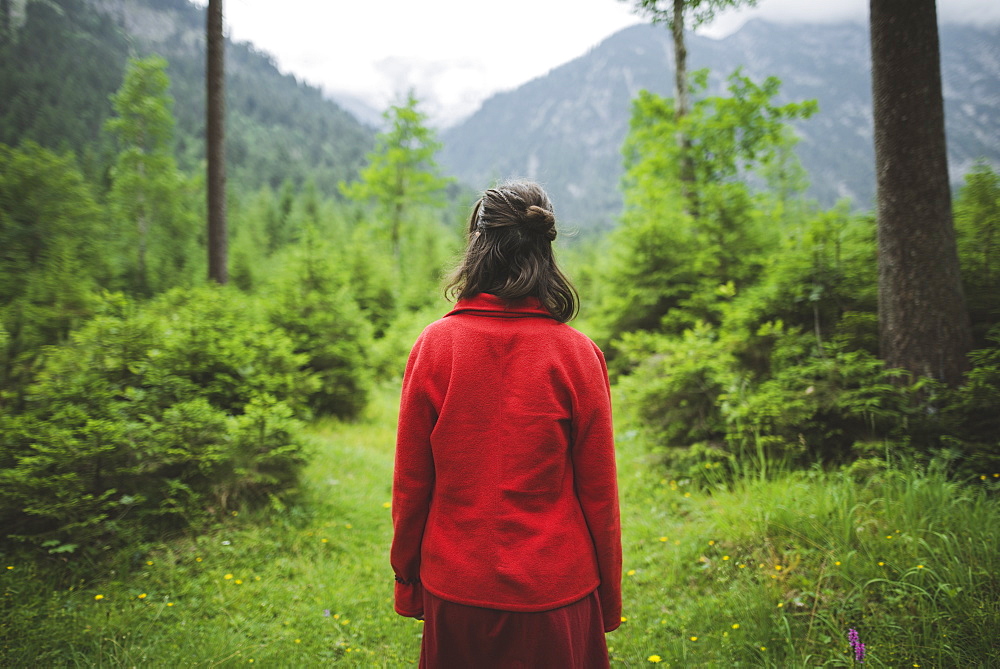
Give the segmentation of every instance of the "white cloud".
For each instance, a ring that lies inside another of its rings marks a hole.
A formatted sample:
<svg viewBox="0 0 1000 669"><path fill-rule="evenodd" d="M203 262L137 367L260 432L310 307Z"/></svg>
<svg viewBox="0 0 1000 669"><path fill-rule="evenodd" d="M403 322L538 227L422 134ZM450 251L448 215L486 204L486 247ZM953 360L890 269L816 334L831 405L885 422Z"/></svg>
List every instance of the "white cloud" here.
<svg viewBox="0 0 1000 669"><path fill-rule="evenodd" d="M771 21L793 23L826 23L842 21L867 21L869 12L868 0L762 0L756 8L728 12L719 16L715 22L698 32L714 37L722 37L737 31L749 18L760 18ZM938 0L936 4L939 22L975 24L1000 24L1000 3L996 0Z"/></svg>

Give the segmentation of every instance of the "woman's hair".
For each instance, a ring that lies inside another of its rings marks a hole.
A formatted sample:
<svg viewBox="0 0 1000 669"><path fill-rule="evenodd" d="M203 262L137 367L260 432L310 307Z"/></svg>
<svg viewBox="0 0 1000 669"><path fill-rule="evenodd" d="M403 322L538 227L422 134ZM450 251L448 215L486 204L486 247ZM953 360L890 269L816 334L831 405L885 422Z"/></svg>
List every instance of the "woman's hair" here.
<svg viewBox="0 0 1000 669"><path fill-rule="evenodd" d="M542 188L533 182L509 181L487 190L474 206L469 222L469 241L464 257L448 279L445 294L459 301L486 292L510 302L531 296L537 297L555 318L562 322L570 321L578 312L579 298L574 287L557 266L552 249L552 241L556 238L555 219L551 202Z"/></svg>

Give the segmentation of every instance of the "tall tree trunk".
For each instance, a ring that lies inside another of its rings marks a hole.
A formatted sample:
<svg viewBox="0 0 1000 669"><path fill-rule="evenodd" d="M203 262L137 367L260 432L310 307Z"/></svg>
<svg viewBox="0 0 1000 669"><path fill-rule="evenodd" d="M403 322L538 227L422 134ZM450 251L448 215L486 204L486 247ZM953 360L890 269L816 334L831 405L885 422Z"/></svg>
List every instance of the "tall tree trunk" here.
<svg viewBox="0 0 1000 669"><path fill-rule="evenodd" d="M888 366L957 385L967 366L966 355L971 344L970 327L960 278L948 175L935 0L870 0L870 17L875 148L877 181L880 355Z"/></svg>
<svg viewBox="0 0 1000 669"><path fill-rule="evenodd" d="M687 115L690 110L689 89L687 73L687 53L684 34L684 16L685 0L673 0L671 25L675 59L675 79L674 83L675 95L675 118L679 119Z"/></svg>
<svg viewBox="0 0 1000 669"><path fill-rule="evenodd" d="M690 98L687 65L687 53L684 32L685 23L684 18L685 0L673 0L671 25L675 59L675 78L674 82L675 98L675 118L678 122L690 112ZM690 215L696 216L698 211L697 193L695 185L694 163L691 153L691 141L683 131L678 131L676 138L680 151L680 176L682 192Z"/></svg>
<svg viewBox="0 0 1000 669"><path fill-rule="evenodd" d="M224 141L224 46L222 0L209 0L207 11L206 109L207 185L208 232L208 255L209 279L221 284L228 283L227 258L226 185Z"/></svg>

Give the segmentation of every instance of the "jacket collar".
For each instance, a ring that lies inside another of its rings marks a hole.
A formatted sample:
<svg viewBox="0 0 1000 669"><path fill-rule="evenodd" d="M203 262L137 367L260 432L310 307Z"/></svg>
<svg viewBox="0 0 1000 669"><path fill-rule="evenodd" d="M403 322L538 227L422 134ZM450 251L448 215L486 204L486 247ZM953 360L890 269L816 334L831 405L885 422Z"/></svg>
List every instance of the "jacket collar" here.
<svg viewBox="0 0 1000 669"><path fill-rule="evenodd" d="M494 295L487 293L480 293L473 297L460 300L451 311L447 313L444 317L460 314L465 314L490 317L509 318L538 317L554 318L537 297L526 297L513 302L508 302Z"/></svg>

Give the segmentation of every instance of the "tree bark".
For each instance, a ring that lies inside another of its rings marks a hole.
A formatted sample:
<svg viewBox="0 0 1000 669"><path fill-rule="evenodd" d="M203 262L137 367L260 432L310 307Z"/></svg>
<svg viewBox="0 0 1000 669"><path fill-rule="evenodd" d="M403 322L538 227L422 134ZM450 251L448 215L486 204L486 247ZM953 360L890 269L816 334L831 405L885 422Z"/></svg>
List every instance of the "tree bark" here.
<svg viewBox="0 0 1000 669"><path fill-rule="evenodd" d="M685 0L673 0L671 25L675 59L675 118L679 119L687 115L690 110L689 90L687 72L687 53L684 32L684 16Z"/></svg>
<svg viewBox="0 0 1000 669"><path fill-rule="evenodd" d="M206 109L207 189L208 231L208 267L209 279L220 284L226 284L228 280L227 255L226 184L224 138L224 46L222 0L208 0L207 16Z"/></svg>
<svg viewBox="0 0 1000 669"><path fill-rule="evenodd" d="M935 378L952 385L959 383L966 368L971 335L959 270L948 175L935 0L870 0L870 19L877 191L880 355L889 368L904 368L916 375Z"/></svg>
<svg viewBox="0 0 1000 669"><path fill-rule="evenodd" d="M675 60L675 119L679 121L690 113L690 97L687 66L687 52L684 33L685 0L673 0L671 25ZM678 130L676 137L680 155L680 177L682 193L690 215L697 216L698 208L697 188L695 184L694 163L691 153L691 141L682 130Z"/></svg>

